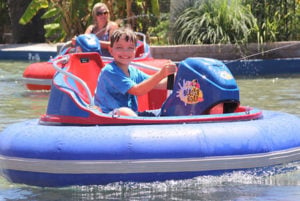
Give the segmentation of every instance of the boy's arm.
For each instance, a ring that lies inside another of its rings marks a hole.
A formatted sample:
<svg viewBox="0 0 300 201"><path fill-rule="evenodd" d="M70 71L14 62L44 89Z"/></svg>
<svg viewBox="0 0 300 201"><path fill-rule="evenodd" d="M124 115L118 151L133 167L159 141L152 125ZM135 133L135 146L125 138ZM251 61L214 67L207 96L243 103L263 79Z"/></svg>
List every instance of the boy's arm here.
<svg viewBox="0 0 300 201"><path fill-rule="evenodd" d="M166 77L160 81L154 88L155 89L166 89L167 87L167 79L169 78Z"/></svg>
<svg viewBox="0 0 300 201"><path fill-rule="evenodd" d="M176 69L176 65L173 63L168 63L159 71L149 78L138 84L133 86L133 87L128 90L128 93L138 96L147 93L154 88L159 89L166 89L167 77L166 79L167 76L175 73L177 68Z"/></svg>

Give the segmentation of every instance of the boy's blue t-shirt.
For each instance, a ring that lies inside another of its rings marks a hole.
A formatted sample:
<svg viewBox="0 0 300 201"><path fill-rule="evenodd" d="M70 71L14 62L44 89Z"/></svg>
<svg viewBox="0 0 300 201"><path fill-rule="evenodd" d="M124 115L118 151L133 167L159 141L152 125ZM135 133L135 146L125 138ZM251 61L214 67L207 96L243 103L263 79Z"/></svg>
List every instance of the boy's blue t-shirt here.
<svg viewBox="0 0 300 201"><path fill-rule="evenodd" d="M108 113L112 111L117 108L124 107L130 107L133 111L137 112L138 108L137 97L127 92L130 88L139 83L150 77L150 76L139 70L131 66L129 66L128 70L131 77L127 77L123 71L119 68L115 62L113 62L108 64L103 68L99 77L94 99L96 105L100 107L104 113Z"/></svg>

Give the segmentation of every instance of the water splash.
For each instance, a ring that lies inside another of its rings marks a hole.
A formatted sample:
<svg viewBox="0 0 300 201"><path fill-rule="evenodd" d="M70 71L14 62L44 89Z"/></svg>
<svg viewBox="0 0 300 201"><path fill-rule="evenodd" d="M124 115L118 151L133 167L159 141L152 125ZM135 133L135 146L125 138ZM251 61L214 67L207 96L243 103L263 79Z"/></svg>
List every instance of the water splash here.
<svg viewBox="0 0 300 201"><path fill-rule="evenodd" d="M124 200L153 200L154 198L157 200L199 200L199 198L208 199L220 199L220 193L226 194L226 199L231 201L231 199L247 193L249 187L257 189L256 188L260 186L277 185L300 185L299 177L300 163L289 163L289 164L271 167L254 169L242 171L235 171L215 176L208 175L196 177L192 179L180 180L170 180L162 182L137 183L133 182L118 182L105 185L79 186L73 186L72 188L74 191L78 200L83 200L87 199L92 200L113 200L117 199ZM211 195L215 196L214 198L210 197ZM293 180L289 179L293 176Z"/></svg>

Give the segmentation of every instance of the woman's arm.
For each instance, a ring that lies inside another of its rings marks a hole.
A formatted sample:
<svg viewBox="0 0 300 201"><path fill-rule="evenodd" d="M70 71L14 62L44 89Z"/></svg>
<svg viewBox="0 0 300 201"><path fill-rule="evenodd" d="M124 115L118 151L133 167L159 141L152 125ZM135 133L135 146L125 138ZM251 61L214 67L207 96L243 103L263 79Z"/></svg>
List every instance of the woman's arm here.
<svg viewBox="0 0 300 201"><path fill-rule="evenodd" d="M119 25L115 22L111 21L108 23L108 27L107 27L109 34L110 37L114 31L119 28Z"/></svg>
<svg viewBox="0 0 300 201"><path fill-rule="evenodd" d="M84 34L91 34L94 27L94 25L89 25L86 30Z"/></svg>

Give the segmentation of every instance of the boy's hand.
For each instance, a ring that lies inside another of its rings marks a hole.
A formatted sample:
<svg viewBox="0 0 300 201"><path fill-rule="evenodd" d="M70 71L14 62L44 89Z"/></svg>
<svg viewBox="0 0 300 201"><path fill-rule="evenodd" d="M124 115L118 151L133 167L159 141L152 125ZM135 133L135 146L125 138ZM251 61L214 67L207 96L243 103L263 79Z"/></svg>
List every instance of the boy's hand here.
<svg viewBox="0 0 300 201"><path fill-rule="evenodd" d="M162 71L164 71L165 78L166 77L169 75L176 73L177 69L177 68L176 64L171 61L167 63L166 63L164 67L163 66Z"/></svg>

